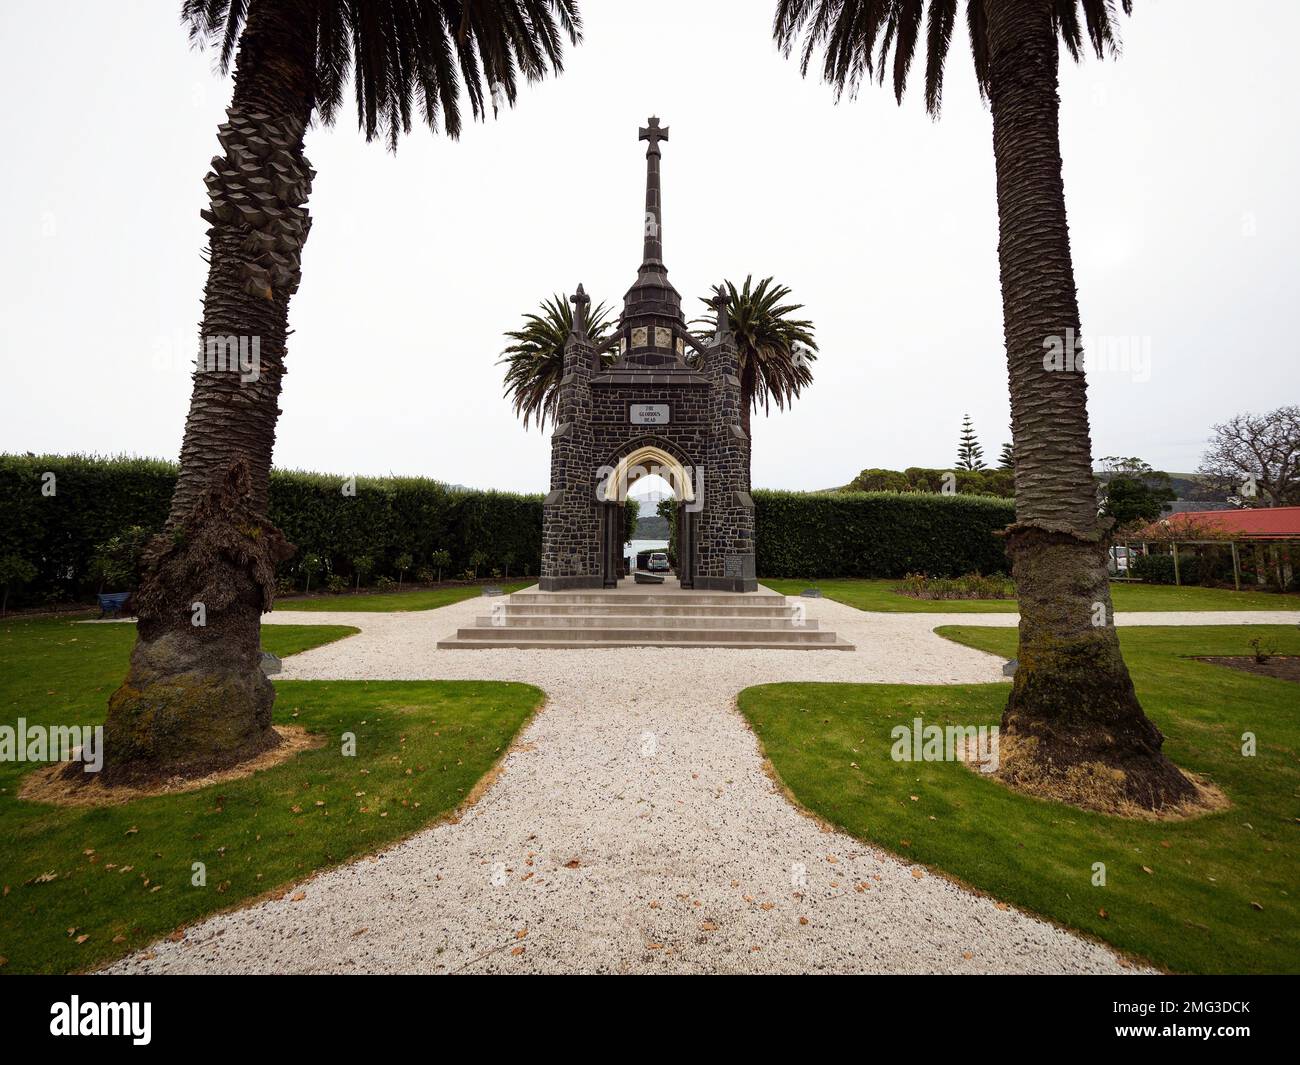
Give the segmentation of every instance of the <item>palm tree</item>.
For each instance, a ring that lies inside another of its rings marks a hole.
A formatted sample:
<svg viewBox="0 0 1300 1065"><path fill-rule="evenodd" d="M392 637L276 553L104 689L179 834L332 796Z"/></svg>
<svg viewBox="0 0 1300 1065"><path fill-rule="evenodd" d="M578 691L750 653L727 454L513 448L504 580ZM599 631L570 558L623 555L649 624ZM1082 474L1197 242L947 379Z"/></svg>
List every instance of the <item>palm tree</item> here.
<svg viewBox="0 0 1300 1065"><path fill-rule="evenodd" d="M284 362L289 302L300 281L300 255L311 224L305 206L313 173L303 153L305 131L313 121L331 124L341 110L348 77L354 82L359 124L367 139L383 138L391 148L412 127L413 107L430 128L456 138L462 127L462 88L474 119L515 102L518 84L561 70L564 39L575 45L581 36L576 0L363 0L184 0L181 13L195 44L218 46L221 70L234 69L232 100L217 136L222 148L208 175L209 266L192 398L181 453L181 469L165 531L150 546L143 583L135 598L139 635L126 681L111 697L105 730L106 764L102 777L109 782L202 773L232 765L280 742L271 727L272 687L260 670L260 614L272 607L275 565L294 551L267 518L269 475Z"/></svg>
<svg viewBox="0 0 1300 1065"><path fill-rule="evenodd" d="M516 414L523 417L524 429L528 428L530 419L535 421L539 429L544 428L547 418L554 420L559 383L562 376L564 347L573 325L572 306L564 296L557 294L552 298L541 302L539 314L525 314L523 328L505 334L512 342L503 351L497 364L505 364L505 397L512 400ZM588 313L588 333L597 346L605 339L611 327L610 310L604 302ZM607 353L603 358L607 364L615 361L616 355Z"/></svg>
<svg viewBox="0 0 1300 1065"><path fill-rule="evenodd" d="M752 453L751 414L761 404L766 414L773 402L782 410L813 380L810 366L818 352L813 322L792 317L804 305L781 302L791 296L791 290L768 276L753 287L751 274L739 290L731 281L724 281L728 317L738 352L740 370L742 426ZM691 323L706 325L710 331L716 331L718 314L714 311ZM714 296L701 298L708 305Z"/></svg>
<svg viewBox="0 0 1300 1065"><path fill-rule="evenodd" d="M1111 0L966 0L967 26L979 89L991 107L1000 235L999 257L1012 408L1017 518L1006 538L1020 601L1019 664L1002 722L1001 775L1014 786L1091 806L1133 803L1153 809L1193 798L1194 786L1161 752L1163 736L1141 709L1118 645L1105 565L1108 530L1097 517L1083 370L1076 360L1049 364L1045 351L1081 334L1065 207L1059 139L1058 39L1076 61L1090 44L1099 57L1118 48ZM940 109L944 65L957 15L957 0L928 0L904 0L778 0L773 34L787 55L802 34L802 72L820 48L824 80L851 96L865 76L883 82L888 66L899 103L924 23L926 45L925 102L932 115ZM1132 0L1120 0L1126 14Z"/></svg>

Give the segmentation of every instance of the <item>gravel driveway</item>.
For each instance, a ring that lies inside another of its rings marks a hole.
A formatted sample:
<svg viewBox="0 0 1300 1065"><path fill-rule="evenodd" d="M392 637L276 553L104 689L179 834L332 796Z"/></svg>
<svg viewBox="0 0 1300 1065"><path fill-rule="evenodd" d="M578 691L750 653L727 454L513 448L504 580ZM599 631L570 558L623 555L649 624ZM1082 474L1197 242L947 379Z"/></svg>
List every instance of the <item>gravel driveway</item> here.
<svg viewBox="0 0 1300 1065"><path fill-rule="evenodd" d="M404 613L274 613L269 623L355 625L362 633L285 660L285 679L489 679L529 681L548 692L548 704L524 729L499 778L460 822L424 830L388 851L315 876L272 900L191 926L181 942L163 941L110 967L112 972L736 972L1079 973L1135 971L1108 949L954 885L841 833L825 830L794 807L766 776L755 739L733 704L739 690L757 683L792 680L966 684L1001 680L1001 659L942 640L931 631L941 624L1015 625L1014 614L868 614L828 600L806 600L810 614L857 646L854 652L662 649L436 651L435 641L484 612L481 599L431 611ZM1235 624L1300 621L1300 612L1121 614L1118 624Z"/></svg>

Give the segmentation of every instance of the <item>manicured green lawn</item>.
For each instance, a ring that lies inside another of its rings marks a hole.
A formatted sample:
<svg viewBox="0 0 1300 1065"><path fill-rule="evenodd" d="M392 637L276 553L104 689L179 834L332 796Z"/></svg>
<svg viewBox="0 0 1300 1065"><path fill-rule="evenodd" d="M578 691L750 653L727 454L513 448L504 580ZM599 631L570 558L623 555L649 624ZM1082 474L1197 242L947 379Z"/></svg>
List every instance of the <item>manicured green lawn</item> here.
<svg viewBox="0 0 1300 1065"><path fill-rule="evenodd" d="M285 598L276 602L275 611L387 612L427 610L449 605L482 595L481 585L461 585L436 588L423 588L409 591L348 593L305 598ZM507 594L535 584L535 580L499 582L494 587L500 587Z"/></svg>
<svg viewBox="0 0 1300 1065"><path fill-rule="evenodd" d="M1247 654L1246 639L1264 633L1283 653L1300 654L1300 633L1294 626L1140 627L1120 630L1121 641L1145 710L1166 734L1165 750L1177 763L1214 779L1234 804L1228 811L1185 822L1152 823L1120 819L1018 795L954 762L894 762L890 729L920 716L928 725L996 725L1009 690L1005 684L936 686L821 684L767 684L742 691L738 700L781 778L803 805L846 830L910 860L938 869L1004 900L1086 932L1179 972L1300 972L1300 685L1189 660L1186 656ZM1009 658L1015 652L1016 631L954 625L938 631L951 639ZM1256 734L1259 753L1243 757L1242 733ZM1106 864L1107 886L1091 886L1095 862Z"/></svg>
<svg viewBox="0 0 1300 1065"><path fill-rule="evenodd" d="M879 579L833 579L821 581L774 579L760 582L780 594L797 595L808 587L819 587L826 597L864 611L965 613L970 612L1015 612L1018 608L1015 600L919 600L895 593L899 581ZM1116 611L1237 610L1300 610L1300 595L1263 592L1137 584L1115 582L1110 586Z"/></svg>
<svg viewBox="0 0 1300 1065"><path fill-rule="evenodd" d="M0 972L57 972L97 966L188 923L409 835L457 807L501 755L544 696L537 688L515 683L445 682L277 681L276 722L296 724L326 737L326 744L249 778L172 796L144 799L113 807L67 808L17 800L18 780L32 765L0 762L0 959ZM106 698L124 676L134 625L75 625L64 620L0 623L0 724L93 724L102 722ZM282 657L357 632L346 626L274 626L263 628L263 646ZM355 757L340 754L345 731L356 734ZM192 886L194 862L206 864L206 887Z"/></svg>

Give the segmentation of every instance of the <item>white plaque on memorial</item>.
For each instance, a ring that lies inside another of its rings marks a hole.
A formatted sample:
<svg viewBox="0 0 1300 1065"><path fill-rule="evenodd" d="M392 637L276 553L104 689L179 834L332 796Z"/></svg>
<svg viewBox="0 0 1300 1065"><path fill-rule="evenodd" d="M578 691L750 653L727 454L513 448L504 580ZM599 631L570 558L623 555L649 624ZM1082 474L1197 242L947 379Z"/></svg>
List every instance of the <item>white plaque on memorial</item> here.
<svg viewBox="0 0 1300 1065"><path fill-rule="evenodd" d="M668 403L630 403L629 408L629 420L631 424L644 425L660 425L669 423L670 419L669 407Z"/></svg>

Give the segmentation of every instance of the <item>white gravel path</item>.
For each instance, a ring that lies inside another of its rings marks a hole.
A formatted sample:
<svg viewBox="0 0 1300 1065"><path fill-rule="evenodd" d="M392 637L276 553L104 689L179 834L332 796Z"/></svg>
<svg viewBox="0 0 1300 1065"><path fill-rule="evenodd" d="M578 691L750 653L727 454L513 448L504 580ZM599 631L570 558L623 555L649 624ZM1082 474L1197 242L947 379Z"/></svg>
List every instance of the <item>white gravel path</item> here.
<svg viewBox="0 0 1300 1065"><path fill-rule="evenodd" d="M191 926L181 942L161 941L109 968L114 972L725 972L1092 973L1136 971L1101 946L954 885L841 833L826 831L791 805L765 773L756 740L733 704L738 691L753 684L782 680L976 684L1001 680L1001 659L945 641L931 631L941 624L1015 625L1015 614L867 614L829 600L807 600L809 615L856 645L856 652L666 649L435 651L435 642L484 611L479 599L432 611L391 614L276 612L269 623L355 625L362 633L285 660L285 679L493 679L532 682L548 693L548 704L525 728L499 779L460 822L427 829L383 853L313 877L273 900ZM1120 614L1118 624L1232 624L1300 622L1300 612Z"/></svg>

